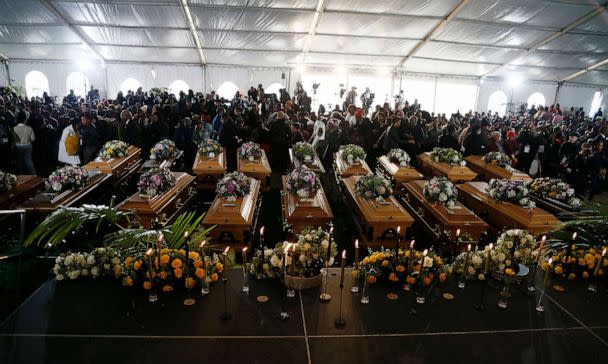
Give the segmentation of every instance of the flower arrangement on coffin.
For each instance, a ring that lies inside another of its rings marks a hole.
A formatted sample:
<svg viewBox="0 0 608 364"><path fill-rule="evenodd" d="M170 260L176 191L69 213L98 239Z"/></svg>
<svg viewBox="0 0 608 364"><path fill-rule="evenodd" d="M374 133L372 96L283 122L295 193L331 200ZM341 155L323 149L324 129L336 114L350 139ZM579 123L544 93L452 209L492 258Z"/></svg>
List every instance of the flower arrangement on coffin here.
<svg viewBox="0 0 608 364"><path fill-rule="evenodd" d="M59 255L55 260L55 264L53 272L57 281L67 280L65 279L74 280L83 277L90 277L94 279L103 276L114 276L118 278L121 272L121 261L119 251L112 248L101 247L95 249L90 253L71 253Z"/></svg>
<svg viewBox="0 0 608 364"><path fill-rule="evenodd" d="M436 147L431 151L430 155L432 159L436 162L441 163L447 163L454 166L465 166L466 164L461 153L451 148L442 148Z"/></svg>
<svg viewBox="0 0 608 364"><path fill-rule="evenodd" d="M543 198L550 198L566 204L574 208L578 208L582 206L582 201L575 196L575 190L568 184L556 178L542 177L544 178L537 178L532 181L530 185L530 191L532 195Z"/></svg>
<svg viewBox="0 0 608 364"><path fill-rule="evenodd" d="M128 149L129 145L122 141L116 140L112 140L105 143L98 154L98 158L101 160L108 160L114 158L121 158L127 156Z"/></svg>
<svg viewBox="0 0 608 364"><path fill-rule="evenodd" d="M337 244L333 238L329 242L329 233L319 227L316 229L304 229L297 236L296 242L292 244L285 260L287 268L287 273L290 277L305 278L311 278L319 276L327 258L328 246L330 250L330 265L333 264L334 257L337 253ZM265 248L263 253L258 250L253 258L250 270L251 274L259 274L260 265L262 269L261 276L265 278L273 278L282 276L283 266L283 257L285 253L285 249L290 242L285 241L276 245L274 249Z"/></svg>
<svg viewBox="0 0 608 364"><path fill-rule="evenodd" d="M570 253L567 249L549 249L544 253L543 262L541 265L542 270L546 271L548 264L547 260L551 257L551 273L564 279L573 280L582 278L586 280L593 276L597 267L597 277L601 278L605 277L605 273L608 268L608 256L602 256L603 250L608 248L607 246L598 246L592 247L585 245L575 245L571 247Z"/></svg>
<svg viewBox="0 0 608 364"><path fill-rule="evenodd" d="M155 144L151 150L151 158L160 161L169 159L173 157L177 154L177 150L176 145L172 140L164 139Z"/></svg>
<svg viewBox="0 0 608 364"><path fill-rule="evenodd" d="M138 183L138 189L141 194L149 197L153 197L164 193L170 190L175 185L176 181L174 174L168 168L154 168L140 175Z"/></svg>
<svg viewBox="0 0 608 364"><path fill-rule="evenodd" d="M535 208L535 202L531 200L530 195L529 183L524 181L516 181L504 179L493 179L488 183L487 192L490 197L496 200L515 203L527 208Z"/></svg>
<svg viewBox="0 0 608 364"><path fill-rule="evenodd" d="M395 254L394 250L382 249L378 251L369 250L369 255L361 260L359 266L363 275L367 276L367 281L372 284L378 281L386 281L394 283L405 283L412 285L419 281L419 276L423 277L423 286L428 287L436 277L441 284L446 280L449 274L449 267L445 265L440 256L433 252L428 253L424 259L421 251L412 250L413 261L410 261L410 250L399 250L398 255L398 259L393 259Z"/></svg>
<svg viewBox="0 0 608 364"><path fill-rule="evenodd" d="M17 176L0 170L0 193L10 192L12 190L16 187L17 181Z"/></svg>
<svg viewBox="0 0 608 364"><path fill-rule="evenodd" d="M172 292L175 288L182 287L192 289L204 279L209 283L217 282L224 268L219 256L215 253L210 256L205 255L205 265L199 252L189 251L187 260L185 250L164 248L160 250L160 265L157 251L152 249L152 254L148 257L145 250L137 248L125 253L121 265L123 286L131 287L140 285L147 290L151 288L153 284L164 292ZM152 282L150 278L150 273L149 261L152 261Z"/></svg>
<svg viewBox="0 0 608 364"><path fill-rule="evenodd" d="M88 173L84 168L77 166L64 166L51 173L47 180L45 182L47 189L57 192L82 188L88 183L89 178Z"/></svg>
<svg viewBox="0 0 608 364"><path fill-rule="evenodd" d="M457 199L458 191L453 184L446 177L434 177L424 184L423 193L424 197L433 204L441 204L450 209L454 209Z"/></svg>
<svg viewBox="0 0 608 364"><path fill-rule="evenodd" d="M537 246L537 242L534 237L528 231L519 229L512 229L504 232L499 236L494 247L490 252L491 267L493 274L498 277L512 277L519 272L519 264L530 267L533 262L537 261L538 255Z"/></svg>
<svg viewBox="0 0 608 364"><path fill-rule="evenodd" d="M374 199L381 203L385 198L390 196L392 192L392 189L389 181L382 177L372 174L368 174L370 175L363 176L357 180L355 187L357 194L366 199Z"/></svg>
<svg viewBox="0 0 608 364"><path fill-rule="evenodd" d="M360 163L360 161L366 159L366 154L363 148L354 144L350 144L345 146L342 150L341 158L349 165Z"/></svg>
<svg viewBox="0 0 608 364"><path fill-rule="evenodd" d="M508 156L503 153L499 152L489 152L483 157L483 161L486 163L498 166L503 168L511 165L511 160Z"/></svg>
<svg viewBox="0 0 608 364"><path fill-rule="evenodd" d="M252 142L245 142L247 143L243 143L240 149L240 157L248 159L249 161L253 161L258 158L262 157L262 150L259 144Z"/></svg>
<svg viewBox="0 0 608 364"><path fill-rule="evenodd" d="M293 150L294 156L300 161L308 163L312 162L315 158L316 153L314 147L310 144L306 142L299 142L294 145Z"/></svg>
<svg viewBox="0 0 608 364"><path fill-rule="evenodd" d="M312 198L315 196L321 185L319 180L315 173L306 166L303 165L290 172L287 183L289 192L296 194L299 198Z"/></svg>
<svg viewBox="0 0 608 364"><path fill-rule="evenodd" d="M391 149L387 154L387 158L392 162L397 164L402 167L408 167L410 163L411 159L409 155L403 150L398 148L394 148L396 149Z"/></svg>
<svg viewBox="0 0 608 364"><path fill-rule="evenodd" d="M245 174L237 172L232 172L224 175L224 177L217 182L216 189L215 191L218 196L226 198L229 201L235 201L237 197L241 197L250 193L250 179Z"/></svg>
<svg viewBox="0 0 608 364"><path fill-rule="evenodd" d="M221 147L219 143L211 139L207 139L207 140L202 142L199 146L198 150L201 156L203 156L210 159L215 158L220 153Z"/></svg>

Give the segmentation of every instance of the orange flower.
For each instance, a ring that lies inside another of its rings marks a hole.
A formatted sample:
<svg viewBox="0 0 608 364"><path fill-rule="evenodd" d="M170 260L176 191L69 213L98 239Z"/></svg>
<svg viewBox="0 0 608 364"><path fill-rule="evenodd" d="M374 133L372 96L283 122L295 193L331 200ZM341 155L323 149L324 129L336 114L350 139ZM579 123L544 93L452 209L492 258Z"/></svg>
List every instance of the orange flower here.
<svg viewBox="0 0 608 364"><path fill-rule="evenodd" d="M446 273L443 273L443 272L439 274L439 280L440 282L444 282L447 278L447 277Z"/></svg>
<svg viewBox="0 0 608 364"><path fill-rule="evenodd" d="M558 266L555 266L554 270L555 274L559 274L558 275L563 273L563 269L561 265L556 265Z"/></svg>
<svg viewBox="0 0 608 364"><path fill-rule="evenodd" d="M128 257L126 258L124 263L125 267L130 267L133 261L133 258L132 257Z"/></svg>
<svg viewBox="0 0 608 364"><path fill-rule="evenodd" d="M174 268L181 268L182 266L182 261L178 258L174 259L171 263L171 266Z"/></svg>
<svg viewBox="0 0 608 364"><path fill-rule="evenodd" d="M170 260L170 256L168 254L165 254L161 255L161 264L164 265L168 264Z"/></svg>
<svg viewBox="0 0 608 364"><path fill-rule="evenodd" d="M599 268L597 274L599 276L603 276L604 274L604 273L603 269Z"/></svg>
<svg viewBox="0 0 608 364"><path fill-rule="evenodd" d="M580 266L584 266L586 263L584 258L579 258L578 261L578 265Z"/></svg>
<svg viewBox="0 0 608 364"><path fill-rule="evenodd" d="M584 279L588 279L589 277L589 273L587 271L583 271L582 276Z"/></svg>
<svg viewBox="0 0 608 364"><path fill-rule="evenodd" d="M218 273L224 272L223 271L223 264L219 262L217 262L216 265L216 269Z"/></svg>
<svg viewBox="0 0 608 364"><path fill-rule="evenodd" d="M183 256L185 256L185 251L184 249L180 249L179 251L178 249L178 253Z"/></svg>
<svg viewBox="0 0 608 364"><path fill-rule="evenodd" d="M421 265L420 264L416 264L415 266L414 264L413 271L416 272L420 272L421 268Z"/></svg>
<svg viewBox="0 0 608 364"><path fill-rule="evenodd" d="M416 282L416 278L412 276L408 276L406 279L406 283L411 285L415 283Z"/></svg>
<svg viewBox="0 0 608 364"><path fill-rule="evenodd" d="M164 285L162 289L163 291L164 292L172 292L174 290L173 286L169 285L165 285L165 287Z"/></svg>
<svg viewBox="0 0 608 364"><path fill-rule="evenodd" d="M385 267L386 267L390 264L389 263L387 260L383 260L382 262L382 266Z"/></svg>
<svg viewBox="0 0 608 364"><path fill-rule="evenodd" d="M176 278L181 278L183 273L183 270L180 268L175 268L174 270L174 274Z"/></svg>
<svg viewBox="0 0 608 364"><path fill-rule="evenodd" d="M199 253L194 251L190 251L189 254L189 258L192 260L198 259L199 257Z"/></svg>
<svg viewBox="0 0 608 364"><path fill-rule="evenodd" d="M197 268L201 267L202 265L202 260L195 260L193 263L194 267Z"/></svg>
<svg viewBox="0 0 608 364"><path fill-rule="evenodd" d="M576 274L574 273L570 273L567 278L567 279L571 281L575 279L576 278Z"/></svg>
<svg viewBox="0 0 608 364"><path fill-rule="evenodd" d="M187 277L185 281L185 288L190 289L196 286L196 280L190 277Z"/></svg>
<svg viewBox="0 0 608 364"><path fill-rule="evenodd" d="M595 262L595 256L593 254L587 253L584 257L585 260L588 265Z"/></svg>
<svg viewBox="0 0 608 364"><path fill-rule="evenodd" d="M119 265L116 265L114 268L114 275L117 280L120 276L122 272L121 269L121 267Z"/></svg>
<svg viewBox="0 0 608 364"><path fill-rule="evenodd" d="M205 270L201 268L196 268L195 272L195 276L199 278L200 279L204 278L206 274L205 275Z"/></svg>
<svg viewBox="0 0 608 364"><path fill-rule="evenodd" d="M509 276L513 276L515 273L515 271L514 270L510 268L506 268L505 270L505 274Z"/></svg>
<svg viewBox="0 0 608 364"><path fill-rule="evenodd" d="M390 273L389 276L389 281L394 282L398 281L398 279L395 273Z"/></svg>
<svg viewBox="0 0 608 364"><path fill-rule="evenodd" d="M214 282L218 280L219 278L218 274L217 273L213 273L211 276L211 281Z"/></svg>
<svg viewBox="0 0 608 364"><path fill-rule="evenodd" d="M376 283L377 280L376 276L372 275L369 275L368 277L368 281L371 285L372 284Z"/></svg>
<svg viewBox="0 0 608 364"><path fill-rule="evenodd" d="M402 265L397 265L395 269L396 269L397 272L402 273L405 271L405 267Z"/></svg>
<svg viewBox="0 0 608 364"><path fill-rule="evenodd" d="M427 276L427 277L424 278L423 281L424 286L429 286L431 284L432 280L432 278Z"/></svg>
<svg viewBox="0 0 608 364"><path fill-rule="evenodd" d="M144 281L143 283L143 287L146 291L147 290L151 289L152 285L150 281Z"/></svg>
<svg viewBox="0 0 608 364"><path fill-rule="evenodd" d="M165 271L161 271L159 274L160 278L162 279L166 279L168 277L168 273Z"/></svg>
<svg viewBox="0 0 608 364"><path fill-rule="evenodd" d="M138 270L140 269L142 265L142 261L140 260L136 260L133 265L134 270Z"/></svg>

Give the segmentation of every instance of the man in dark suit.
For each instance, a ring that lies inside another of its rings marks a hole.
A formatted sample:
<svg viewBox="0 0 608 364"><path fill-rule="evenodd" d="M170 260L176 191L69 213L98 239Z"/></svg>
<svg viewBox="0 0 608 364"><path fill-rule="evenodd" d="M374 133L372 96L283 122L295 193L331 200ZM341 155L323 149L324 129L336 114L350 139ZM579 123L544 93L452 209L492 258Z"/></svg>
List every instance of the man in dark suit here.
<svg viewBox="0 0 608 364"><path fill-rule="evenodd" d="M291 126L291 133L292 135L291 140L291 144L294 145L299 142L305 141L304 140L301 130L301 124L298 122L293 122Z"/></svg>
<svg viewBox="0 0 608 364"><path fill-rule="evenodd" d="M81 117L81 121L82 125L81 129L82 141L82 160L84 164L86 164L95 159L96 156L101 146L101 138L96 126L91 120L89 113L84 113Z"/></svg>
<svg viewBox="0 0 608 364"><path fill-rule="evenodd" d="M271 165L273 172L277 172L281 174L285 173L289 164L289 149L291 142L291 132L285 122L286 116L282 110L277 113L276 120L271 125L269 133L271 140Z"/></svg>
<svg viewBox="0 0 608 364"><path fill-rule="evenodd" d="M142 148L142 142L141 131L138 123L136 119L132 117L131 111L126 110L121 111L121 119L125 126L124 137L124 141L130 145Z"/></svg>
<svg viewBox="0 0 608 364"><path fill-rule="evenodd" d="M236 170L237 166L236 152L239 139L236 125L232 119L227 115L225 114L221 116L222 120L222 127L220 132L219 141L221 146L226 149L226 153L227 171L231 172Z"/></svg>

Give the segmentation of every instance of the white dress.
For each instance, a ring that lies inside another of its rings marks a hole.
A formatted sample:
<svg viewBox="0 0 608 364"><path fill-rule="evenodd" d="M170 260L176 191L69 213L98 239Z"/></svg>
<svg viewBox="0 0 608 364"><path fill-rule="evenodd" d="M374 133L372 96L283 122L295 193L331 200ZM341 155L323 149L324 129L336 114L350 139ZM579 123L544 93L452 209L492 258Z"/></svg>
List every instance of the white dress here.
<svg viewBox="0 0 608 364"><path fill-rule="evenodd" d="M68 126L64 128L59 144L58 155L58 160L63 163L73 165L80 165L81 163L79 155L70 156L67 152L65 143L67 138L70 134L75 134L75 132L72 125L68 125Z"/></svg>

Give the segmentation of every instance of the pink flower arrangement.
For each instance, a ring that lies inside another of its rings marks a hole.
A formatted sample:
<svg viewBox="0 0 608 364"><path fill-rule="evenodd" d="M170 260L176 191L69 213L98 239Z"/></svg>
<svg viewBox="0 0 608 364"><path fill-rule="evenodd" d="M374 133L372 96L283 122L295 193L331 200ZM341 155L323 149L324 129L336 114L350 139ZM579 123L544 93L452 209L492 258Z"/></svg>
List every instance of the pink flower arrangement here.
<svg viewBox="0 0 608 364"><path fill-rule="evenodd" d="M175 177L169 169L164 168L162 169L155 168L142 174L138 183L138 188L141 193L151 197L161 194L168 191L175 185L176 181Z"/></svg>
<svg viewBox="0 0 608 364"><path fill-rule="evenodd" d="M316 193L319 189L321 185L315 173L306 166L303 165L295 169L289 174L288 182L288 190L293 193L297 194L300 198L312 198Z"/></svg>

